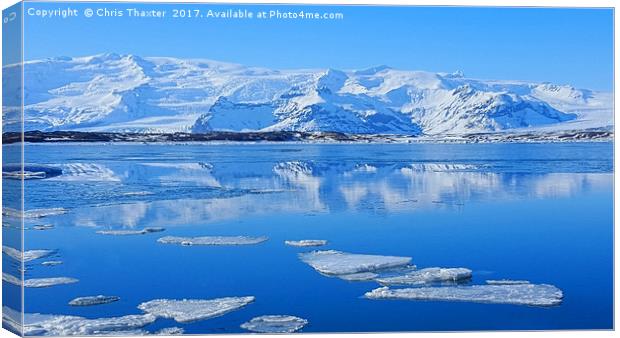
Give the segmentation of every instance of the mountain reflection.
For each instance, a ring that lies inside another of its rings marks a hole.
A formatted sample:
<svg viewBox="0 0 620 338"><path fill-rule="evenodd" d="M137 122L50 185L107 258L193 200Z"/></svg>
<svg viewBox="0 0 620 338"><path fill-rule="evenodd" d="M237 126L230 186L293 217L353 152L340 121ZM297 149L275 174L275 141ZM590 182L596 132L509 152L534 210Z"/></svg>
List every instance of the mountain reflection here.
<svg viewBox="0 0 620 338"><path fill-rule="evenodd" d="M250 163L240 166L235 163L135 163L110 166L88 166L72 164L72 168L81 168L50 180L66 185L68 189L82 178L86 180L96 176L87 170L97 170L114 179L106 183L125 188L122 203L88 203L88 198L70 213L59 219L60 223L82 226L130 227L202 224L262 215L294 213L301 214L345 212L391 213L433 209L458 209L473 203L540 198L562 198L585 192L607 189L611 186L612 173L556 173L534 174L495 172L484 166L468 164L416 163L407 164L386 162L368 163L346 163L299 161L274 162ZM107 200L114 202L114 196L107 196Z"/></svg>

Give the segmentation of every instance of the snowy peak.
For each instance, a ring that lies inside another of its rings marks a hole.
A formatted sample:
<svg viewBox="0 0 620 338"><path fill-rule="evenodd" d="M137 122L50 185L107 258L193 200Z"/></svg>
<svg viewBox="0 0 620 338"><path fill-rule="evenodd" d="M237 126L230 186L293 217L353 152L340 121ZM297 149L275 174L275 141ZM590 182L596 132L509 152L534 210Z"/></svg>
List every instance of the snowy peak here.
<svg viewBox="0 0 620 338"><path fill-rule="evenodd" d="M574 129L606 127L613 123L612 94L579 89L565 85L516 81L482 80L467 78L462 72L444 73L398 70L382 65L360 70L275 70L202 59L182 59L167 57L145 57L109 53L83 57L60 57L29 61L24 64L25 89L25 129L47 131L61 130L131 132L171 132L188 131L198 133L213 131L333 131L351 133L421 135L463 134L490 131L506 131L543 128ZM14 100L7 100L4 109L4 128L8 131L16 127L15 120L19 111ZM5 67L5 98L19 97L19 88L10 85L11 74L19 75L19 66Z"/></svg>

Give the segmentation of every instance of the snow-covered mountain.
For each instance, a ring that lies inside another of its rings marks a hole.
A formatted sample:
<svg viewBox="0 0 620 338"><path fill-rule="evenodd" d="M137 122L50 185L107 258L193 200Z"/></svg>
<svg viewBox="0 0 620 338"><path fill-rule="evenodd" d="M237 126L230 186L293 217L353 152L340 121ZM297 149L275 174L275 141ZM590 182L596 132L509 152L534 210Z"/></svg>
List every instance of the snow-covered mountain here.
<svg viewBox="0 0 620 338"><path fill-rule="evenodd" d="M66 57L29 61L24 64L25 130L55 131L174 132L180 131L203 132L214 130L239 131L335 131L349 133L374 133L420 135L459 134L532 128L537 129L580 129L611 126L613 122L613 94L544 83L532 83L517 81L492 81L467 78L461 73L438 73L396 70L384 65L354 72L330 69L310 70L273 70L207 60L105 54L94 56L70 58ZM18 66L7 66L3 80L5 98L19 97ZM15 100L5 100L4 127L7 132L15 127Z"/></svg>

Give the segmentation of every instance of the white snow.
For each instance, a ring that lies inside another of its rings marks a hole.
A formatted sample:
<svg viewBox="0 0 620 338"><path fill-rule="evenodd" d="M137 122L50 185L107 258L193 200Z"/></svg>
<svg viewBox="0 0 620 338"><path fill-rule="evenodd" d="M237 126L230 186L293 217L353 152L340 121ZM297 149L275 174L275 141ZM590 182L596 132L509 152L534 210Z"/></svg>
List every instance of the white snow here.
<svg viewBox="0 0 620 338"><path fill-rule="evenodd" d="M439 301L459 301L485 303L508 304L538 306L550 306L559 305L562 301L563 295L562 291L553 285L543 284L517 284L515 285L479 285L447 287L424 287L414 288L392 289L385 287L375 289L365 294L365 298L376 299L424 300Z"/></svg>
<svg viewBox="0 0 620 338"><path fill-rule="evenodd" d="M217 130L264 130L333 131L369 133L416 134L451 134L531 128L578 129L613 126L613 94L563 85L514 81L473 79L458 73L439 73L399 70L383 66L357 71L342 71L333 69L293 70L272 70L208 60L102 54L88 57L60 58L28 61L25 65L25 130L70 130L93 131L177 132ZM18 69L7 68L7 73L16 73ZM9 90L21 90L16 85Z"/></svg>
<svg viewBox="0 0 620 338"><path fill-rule="evenodd" d="M158 317L171 318L180 323L185 323L207 319L223 315L229 312L237 310L253 302L255 298L251 296L245 297L228 297L205 300L199 299L185 299L181 300L159 299L146 302L139 305L138 308L143 311Z"/></svg>
<svg viewBox="0 0 620 338"><path fill-rule="evenodd" d="M385 256L377 255L354 254L331 250L325 251L315 251L299 254L300 259L311 266L319 272L330 275L347 275L365 272L372 272L378 270L403 266L408 265L411 261L410 257Z"/></svg>
<svg viewBox="0 0 620 338"><path fill-rule="evenodd" d="M292 333L297 331L304 327L308 322L307 320L295 316L285 315L265 315L253 318L249 321L242 324L240 327L253 332L264 333Z"/></svg>
<svg viewBox="0 0 620 338"><path fill-rule="evenodd" d="M284 242L286 243L285 244L289 246L303 247L322 246L327 245L327 241L325 240L288 240Z"/></svg>
<svg viewBox="0 0 620 338"><path fill-rule="evenodd" d="M159 243L187 245L187 246L196 245L248 245L257 244L265 241L269 238L263 236L261 237L233 236L214 236L192 237L187 237L165 236L157 240Z"/></svg>
<svg viewBox="0 0 620 338"><path fill-rule="evenodd" d="M377 278L376 281L384 285L418 285L439 282L455 282L472 278L472 271L465 268L442 268L434 267L432 268L426 268L409 272L403 275L388 277Z"/></svg>

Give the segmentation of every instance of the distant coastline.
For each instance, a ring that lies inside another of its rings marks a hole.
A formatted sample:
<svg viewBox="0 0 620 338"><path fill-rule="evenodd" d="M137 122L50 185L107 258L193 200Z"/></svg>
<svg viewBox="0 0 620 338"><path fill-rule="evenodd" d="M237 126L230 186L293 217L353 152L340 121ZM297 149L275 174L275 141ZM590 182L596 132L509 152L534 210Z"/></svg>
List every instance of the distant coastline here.
<svg viewBox="0 0 620 338"><path fill-rule="evenodd" d="M29 131L23 133L23 140L27 143L92 143L103 142L126 143L199 142L229 142L233 143L254 142L272 142L281 143L285 142L302 143L538 143L561 142L609 142L613 141L614 134L612 130L598 129L582 130L551 132L476 133L459 135L424 135L418 136L410 135L372 134L349 134L338 132L310 132L288 131L256 132L238 132L216 131L205 133L139 133L55 131L51 132ZM2 136L2 144L11 144L21 142L22 134L18 132L5 132Z"/></svg>

